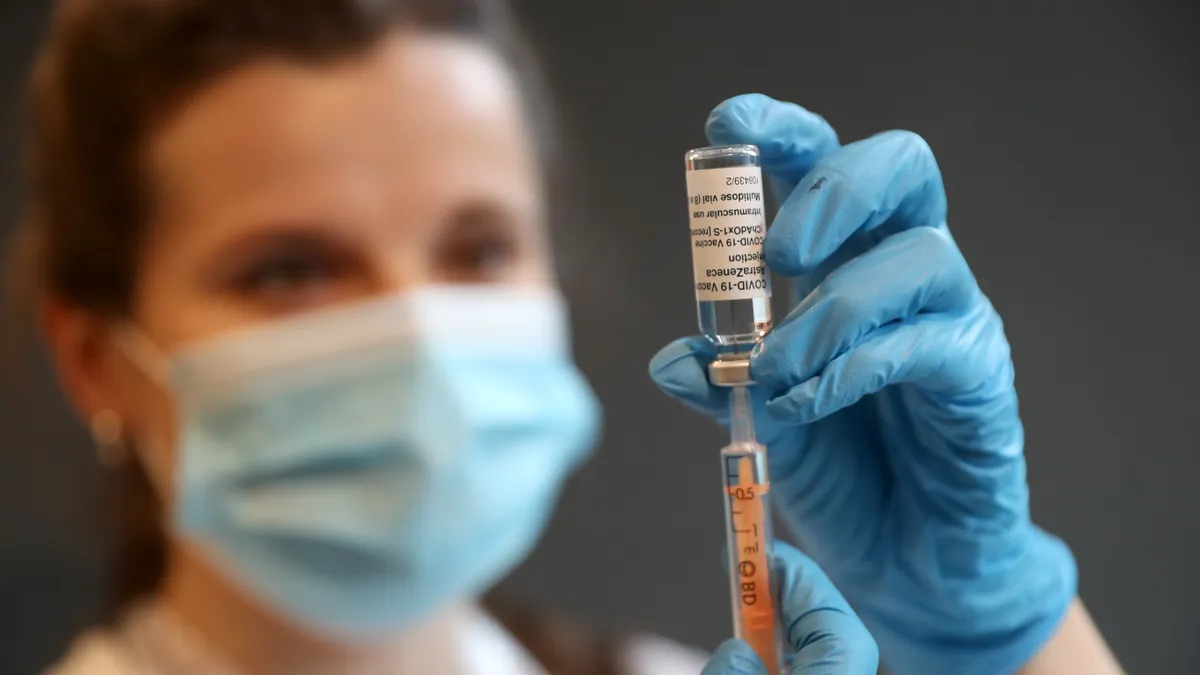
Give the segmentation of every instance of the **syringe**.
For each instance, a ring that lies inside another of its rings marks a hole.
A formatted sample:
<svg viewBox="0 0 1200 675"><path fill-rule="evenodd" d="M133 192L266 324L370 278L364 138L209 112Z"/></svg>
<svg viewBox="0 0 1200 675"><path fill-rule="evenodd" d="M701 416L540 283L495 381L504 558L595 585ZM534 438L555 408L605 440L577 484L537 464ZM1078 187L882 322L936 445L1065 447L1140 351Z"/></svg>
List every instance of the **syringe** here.
<svg viewBox="0 0 1200 675"><path fill-rule="evenodd" d="M772 328L770 277L763 252L766 231L760 151L753 145L704 147L687 152L685 159L696 300L700 330L714 345L716 354L708 370L712 385L730 388L732 442L721 451L730 576L735 636L746 641L758 654L771 674L780 673L781 662L780 636L771 570L772 533L769 503L769 482L765 448L757 443L747 387L753 384L749 362L754 349Z"/></svg>
<svg viewBox="0 0 1200 675"><path fill-rule="evenodd" d="M766 449L756 441L750 397L745 386L731 388L730 399L732 441L721 451L726 513L727 539L735 636L747 642L757 653L771 674L781 672L781 638L775 606L775 588L771 565L772 531L769 497L770 486Z"/></svg>

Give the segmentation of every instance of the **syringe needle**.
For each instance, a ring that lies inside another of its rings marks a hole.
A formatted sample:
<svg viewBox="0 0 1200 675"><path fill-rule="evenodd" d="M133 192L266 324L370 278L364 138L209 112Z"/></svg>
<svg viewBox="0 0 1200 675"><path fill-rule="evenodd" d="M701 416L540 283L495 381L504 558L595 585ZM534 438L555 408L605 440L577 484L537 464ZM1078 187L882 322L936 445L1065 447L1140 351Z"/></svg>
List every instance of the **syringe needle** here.
<svg viewBox="0 0 1200 675"><path fill-rule="evenodd" d="M757 445L755 434L754 421L749 392L745 386L736 386L731 389L730 396L731 420L731 440L733 445L745 444L750 445Z"/></svg>

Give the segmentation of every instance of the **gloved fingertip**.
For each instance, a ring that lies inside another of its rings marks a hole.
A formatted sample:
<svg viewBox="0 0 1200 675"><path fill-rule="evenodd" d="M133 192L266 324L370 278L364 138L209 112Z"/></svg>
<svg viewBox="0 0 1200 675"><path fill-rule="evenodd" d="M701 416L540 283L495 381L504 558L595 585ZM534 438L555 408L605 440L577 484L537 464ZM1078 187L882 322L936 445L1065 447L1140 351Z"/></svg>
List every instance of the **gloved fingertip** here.
<svg viewBox="0 0 1200 675"><path fill-rule="evenodd" d="M755 122L765 107L781 104L767 95L757 93L750 93L732 97L723 101L712 110L706 121L705 132L709 141L715 145L750 143L759 135L755 133L759 125Z"/></svg>
<svg viewBox="0 0 1200 675"><path fill-rule="evenodd" d="M760 391L770 400L774 394L787 388L795 377L796 363L796 354L793 348L796 341L787 327L793 317L789 316L776 324L774 330L766 335L751 355L750 364L750 372Z"/></svg>
<svg viewBox="0 0 1200 675"><path fill-rule="evenodd" d="M753 144L762 152L761 162L765 172L790 184L797 182L823 157L827 156L839 147L837 134L824 118L795 104L779 101L763 94L745 94L728 99L716 107L709 116L706 125L706 134L712 144Z"/></svg>
<svg viewBox="0 0 1200 675"><path fill-rule="evenodd" d="M715 652L700 675L767 675L766 667L755 651L745 641L735 638L731 638L722 643Z"/></svg>

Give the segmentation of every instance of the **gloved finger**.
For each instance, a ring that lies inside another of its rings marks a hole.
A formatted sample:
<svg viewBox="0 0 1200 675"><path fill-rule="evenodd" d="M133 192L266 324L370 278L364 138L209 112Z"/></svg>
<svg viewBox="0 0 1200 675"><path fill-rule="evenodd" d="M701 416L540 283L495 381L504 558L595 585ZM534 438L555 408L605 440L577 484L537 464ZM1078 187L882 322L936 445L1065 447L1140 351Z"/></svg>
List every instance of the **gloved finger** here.
<svg viewBox="0 0 1200 675"><path fill-rule="evenodd" d="M845 354L832 361L821 373L765 404L769 414L799 425L828 418L887 386L907 383L919 388L911 399L927 401L921 424L929 440L913 448L889 448L888 463L914 477L929 504L930 517L973 532L973 547L1003 546L1012 539L1011 529L1027 521L1027 488L1023 455L1023 429L1019 421L1010 352L1001 324L986 300L965 314L929 314L879 328ZM938 584L952 584L954 579L977 579L980 571L968 567L989 556L964 555L929 563L940 574Z"/></svg>
<svg viewBox="0 0 1200 675"><path fill-rule="evenodd" d="M722 643L701 671L701 675L770 675L762 661L755 651L744 641L736 638L732 638Z"/></svg>
<svg viewBox="0 0 1200 675"><path fill-rule="evenodd" d="M651 378L662 391L693 409L704 414L722 419L728 415L728 390L711 386L707 376L707 368L716 355L716 348L710 341L700 335L676 340L659 351L651 360L649 370Z"/></svg>
<svg viewBox="0 0 1200 675"><path fill-rule="evenodd" d="M764 173L773 180L782 197L786 196L805 175L824 157L835 151L839 146L837 134L824 118L797 105L778 101L762 94L747 94L728 99L717 106L709 115L706 125L706 135L712 144L751 144L760 148L760 160Z"/></svg>
<svg viewBox="0 0 1200 675"><path fill-rule="evenodd" d="M1009 351L998 323L978 316L991 311L985 302L965 314L922 314L902 322L885 325L873 331L851 349L830 361L821 372L767 402L767 413L793 424L807 424L827 417L890 385L915 382L932 394L952 392L969 393L997 378L998 371L1009 366ZM954 410L959 418L965 410Z"/></svg>
<svg viewBox="0 0 1200 675"><path fill-rule="evenodd" d="M816 376L830 361L848 350L869 333L883 325L925 313L955 312L968 309L979 295L978 287L965 260L946 229L919 228L894 235L830 273L763 341L761 350L751 363L754 378L770 396Z"/></svg>
<svg viewBox="0 0 1200 675"><path fill-rule="evenodd" d="M821 160L803 179L785 200L768 231L764 251L768 265L776 272L789 276L799 276L817 267L857 233L878 231L879 237L920 226L945 227L947 205L941 174L931 150L925 141L912 132L892 131L850 144Z"/></svg>
<svg viewBox="0 0 1200 675"><path fill-rule="evenodd" d="M783 542L776 542L773 553L780 598L780 611L784 624L784 637L796 655L789 672L795 675L876 675L879 659L878 648L875 641L843 596L815 562L793 547Z"/></svg>

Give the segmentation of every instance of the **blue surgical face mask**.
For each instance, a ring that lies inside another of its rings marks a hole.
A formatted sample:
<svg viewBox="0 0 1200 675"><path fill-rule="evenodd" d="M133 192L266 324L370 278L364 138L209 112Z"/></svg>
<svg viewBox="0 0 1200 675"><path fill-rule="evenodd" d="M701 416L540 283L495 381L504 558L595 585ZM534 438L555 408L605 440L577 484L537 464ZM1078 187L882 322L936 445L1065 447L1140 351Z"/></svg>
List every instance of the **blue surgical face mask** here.
<svg viewBox="0 0 1200 675"><path fill-rule="evenodd" d="M462 287L432 288L277 322L183 349L166 360L165 371L180 414L172 525L182 535L199 543L228 575L251 593L305 626L333 636L353 639L400 627L451 601L480 593L521 561L540 536L564 480L589 453L598 431L598 405L570 357L563 300L549 291ZM144 345L132 350L144 364L149 357Z"/></svg>

